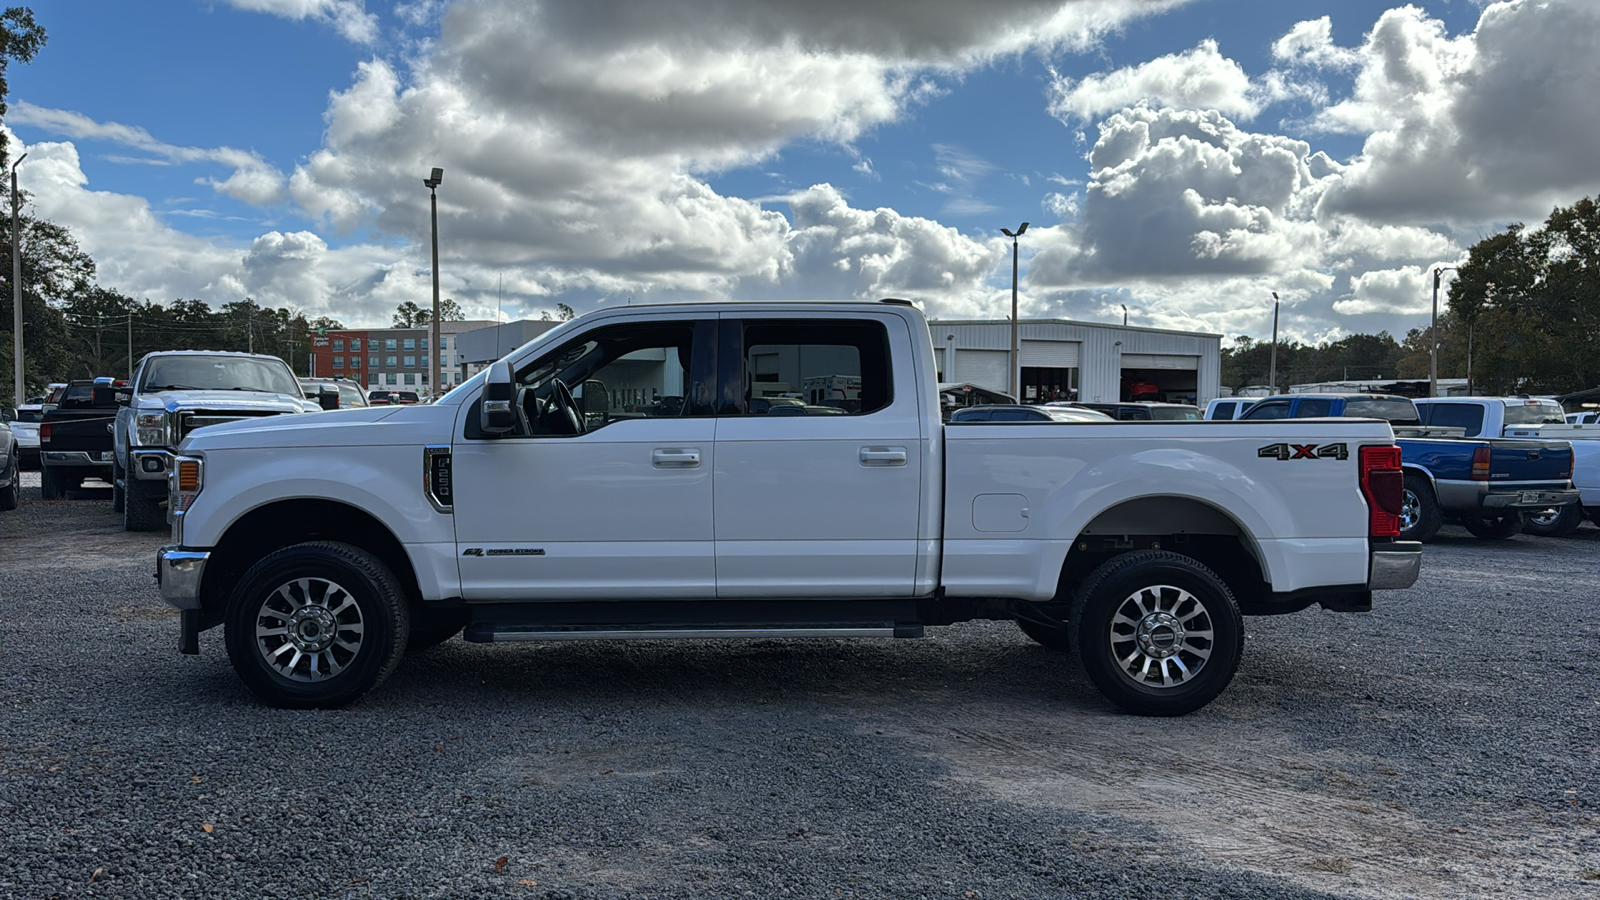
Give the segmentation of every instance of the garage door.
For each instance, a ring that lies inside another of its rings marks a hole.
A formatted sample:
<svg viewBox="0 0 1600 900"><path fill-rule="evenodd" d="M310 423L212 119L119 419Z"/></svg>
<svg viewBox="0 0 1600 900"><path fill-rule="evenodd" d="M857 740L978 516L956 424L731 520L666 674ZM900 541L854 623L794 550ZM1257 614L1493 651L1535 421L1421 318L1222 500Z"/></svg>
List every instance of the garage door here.
<svg viewBox="0 0 1600 900"><path fill-rule="evenodd" d="M1120 359L1122 369L1144 369L1197 370L1199 357L1194 355L1148 354L1123 353Z"/></svg>
<svg viewBox="0 0 1600 900"><path fill-rule="evenodd" d="M1007 392L1009 383L1008 371L1010 355L1006 351L974 350L957 350L954 355L955 369L955 379L961 382L969 382L996 391ZM946 372L946 377L950 378L950 373Z"/></svg>
<svg viewBox="0 0 1600 900"><path fill-rule="evenodd" d="M1052 341L1022 340L1020 358L1022 367L1049 368L1077 368L1079 364L1079 343L1068 341Z"/></svg>

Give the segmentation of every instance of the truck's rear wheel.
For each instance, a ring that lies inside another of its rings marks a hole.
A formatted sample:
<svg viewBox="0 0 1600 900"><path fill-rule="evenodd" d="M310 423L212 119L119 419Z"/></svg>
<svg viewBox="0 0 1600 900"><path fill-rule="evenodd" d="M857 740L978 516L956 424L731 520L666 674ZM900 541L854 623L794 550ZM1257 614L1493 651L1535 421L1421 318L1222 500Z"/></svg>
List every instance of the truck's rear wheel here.
<svg viewBox="0 0 1600 900"><path fill-rule="evenodd" d="M1152 716L1182 715L1205 706L1230 684L1242 654L1243 628L1241 613L1230 589L1215 573L1194 559L1166 551L1148 550L1122 554L1096 568L1078 589L1069 618L1074 647L1089 677L1108 699L1130 713Z"/></svg>
<svg viewBox="0 0 1600 900"><path fill-rule="evenodd" d="M1577 530L1585 516L1583 508L1575 503L1565 506L1529 514L1525 517L1522 530L1527 533L1540 536L1565 536Z"/></svg>
<svg viewBox="0 0 1600 900"><path fill-rule="evenodd" d="M112 497L113 511L121 514L124 509L127 473L120 465L113 462L112 484L113 488Z"/></svg>
<svg viewBox="0 0 1600 900"><path fill-rule="evenodd" d="M17 456L14 451L11 456L11 475L9 484L4 488L0 490L0 510L8 511L17 509L20 504L20 481L21 467Z"/></svg>
<svg viewBox="0 0 1600 900"><path fill-rule="evenodd" d="M1442 525L1442 515L1433 491L1433 487L1425 477L1411 472L1404 476L1399 538L1405 540L1428 541L1434 537Z"/></svg>
<svg viewBox="0 0 1600 900"><path fill-rule="evenodd" d="M355 701L382 682L399 663L409 635L409 613L403 588L392 572L374 556L354 546L330 541L293 545L270 554L246 571L229 600L225 620L225 641L233 667L249 689L263 702L279 708L337 708Z"/></svg>
<svg viewBox="0 0 1600 900"><path fill-rule="evenodd" d="M41 465L41 491L43 498L47 500L64 498L65 490L58 479L53 468L48 465Z"/></svg>
<svg viewBox="0 0 1600 900"><path fill-rule="evenodd" d="M1513 512L1507 515L1493 518L1485 517L1463 517L1462 524L1469 532L1480 539L1504 540L1520 532L1523 528L1522 514Z"/></svg>

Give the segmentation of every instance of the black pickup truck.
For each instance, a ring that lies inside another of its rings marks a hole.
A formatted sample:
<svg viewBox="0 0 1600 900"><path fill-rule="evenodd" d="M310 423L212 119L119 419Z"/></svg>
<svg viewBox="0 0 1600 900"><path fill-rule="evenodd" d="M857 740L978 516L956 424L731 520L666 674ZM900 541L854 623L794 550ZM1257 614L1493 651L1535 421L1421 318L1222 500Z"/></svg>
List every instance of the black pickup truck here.
<svg viewBox="0 0 1600 900"><path fill-rule="evenodd" d="M114 440L113 427L118 407L115 382L108 378L71 381L63 392L57 405L45 412L39 427L41 486L44 499L63 498L67 491L79 488L87 477L111 482Z"/></svg>

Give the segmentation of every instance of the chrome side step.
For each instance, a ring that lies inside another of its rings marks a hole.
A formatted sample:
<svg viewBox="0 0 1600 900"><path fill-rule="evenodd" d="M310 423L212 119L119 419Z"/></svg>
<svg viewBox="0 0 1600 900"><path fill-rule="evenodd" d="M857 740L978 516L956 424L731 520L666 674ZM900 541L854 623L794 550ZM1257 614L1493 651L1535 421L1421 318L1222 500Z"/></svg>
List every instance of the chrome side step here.
<svg viewBox="0 0 1600 900"><path fill-rule="evenodd" d="M585 629L497 628L486 632L470 633L464 636L470 641L494 642L632 639L636 640L677 639L736 639L897 637L900 630L892 626L824 628L805 627L791 628L726 628L640 629L614 628Z"/></svg>

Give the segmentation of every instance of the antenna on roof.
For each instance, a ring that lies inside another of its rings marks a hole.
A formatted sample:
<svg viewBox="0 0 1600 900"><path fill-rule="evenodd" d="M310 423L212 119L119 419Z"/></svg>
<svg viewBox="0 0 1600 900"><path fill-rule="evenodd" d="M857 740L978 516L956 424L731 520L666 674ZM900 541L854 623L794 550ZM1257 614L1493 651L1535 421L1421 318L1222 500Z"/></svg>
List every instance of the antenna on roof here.
<svg viewBox="0 0 1600 900"><path fill-rule="evenodd" d="M502 355L501 348L502 329L504 325L502 308L503 306L503 273L499 274L499 286L497 296L496 357L497 361Z"/></svg>

